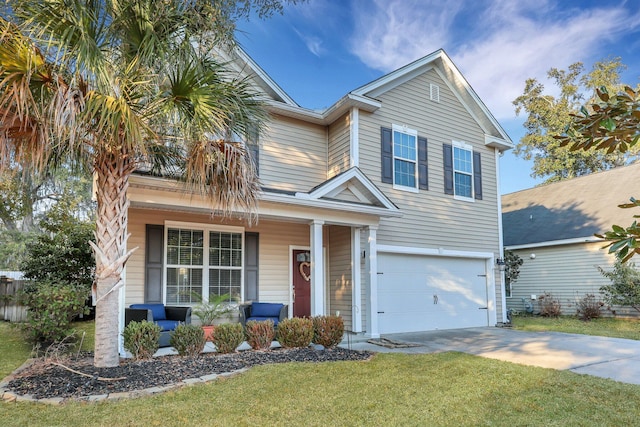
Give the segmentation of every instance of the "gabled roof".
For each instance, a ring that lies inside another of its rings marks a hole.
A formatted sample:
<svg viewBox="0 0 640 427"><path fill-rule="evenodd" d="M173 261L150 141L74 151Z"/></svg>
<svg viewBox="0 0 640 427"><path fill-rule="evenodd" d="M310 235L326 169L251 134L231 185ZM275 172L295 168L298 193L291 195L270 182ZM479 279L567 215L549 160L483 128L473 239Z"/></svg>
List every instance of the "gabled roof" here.
<svg viewBox="0 0 640 427"><path fill-rule="evenodd" d="M297 192L295 196L312 200L331 200L355 203L388 209L393 212L399 211L398 207L370 180L366 176L358 167L353 167L316 186L307 193Z"/></svg>
<svg viewBox="0 0 640 427"><path fill-rule="evenodd" d="M614 224L626 227L633 222L633 215L640 214L639 209L620 209L618 205L627 203L631 197L640 197L640 163L634 164L555 183L540 186L502 196L502 215L504 243L506 247L533 245L548 242L594 240L593 233L602 233L610 229Z"/></svg>
<svg viewBox="0 0 640 427"><path fill-rule="evenodd" d="M245 52L238 47L236 57L251 70L250 75L272 100L267 102L268 107L272 112L317 124L328 125L354 107L367 112L373 112L380 108L381 104L376 97L421 74L433 69L438 73L485 133L485 145L492 147L496 147L501 150L507 150L513 148L513 143L507 134L445 52L441 49L398 69L348 93L325 111L317 111L301 107L290 98Z"/></svg>
<svg viewBox="0 0 640 427"><path fill-rule="evenodd" d="M443 49L440 49L432 53L369 83L351 92L352 94L374 98L432 69L438 73L474 119L485 132L487 145L494 146L502 150L514 148L510 138L461 73Z"/></svg>

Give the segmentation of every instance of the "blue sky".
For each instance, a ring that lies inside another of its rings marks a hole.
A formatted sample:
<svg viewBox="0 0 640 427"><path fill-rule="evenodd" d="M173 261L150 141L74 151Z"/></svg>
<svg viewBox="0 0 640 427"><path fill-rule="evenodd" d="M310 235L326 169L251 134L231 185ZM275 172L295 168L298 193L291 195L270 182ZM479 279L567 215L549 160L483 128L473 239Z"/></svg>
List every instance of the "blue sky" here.
<svg viewBox="0 0 640 427"><path fill-rule="evenodd" d="M546 84L546 73L551 67L564 68L579 60L589 69L594 62L611 57L620 57L628 67L622 78L625 83L635 86L640 78L640 0L618 1L556 0L311 0L299 5L286 7L284 14L265 20L254 19L239 23L238 41L252 58L302 107L317 109L326 108L350 91L410 62L441 48L445 50L516 144L523 135L522 117L516 117L512 102L523 90L525 80L532 76ZM501 158L501 193L505 194L532 187L541 181L531 178L531 163L516 157L510 151Z"/></svg>

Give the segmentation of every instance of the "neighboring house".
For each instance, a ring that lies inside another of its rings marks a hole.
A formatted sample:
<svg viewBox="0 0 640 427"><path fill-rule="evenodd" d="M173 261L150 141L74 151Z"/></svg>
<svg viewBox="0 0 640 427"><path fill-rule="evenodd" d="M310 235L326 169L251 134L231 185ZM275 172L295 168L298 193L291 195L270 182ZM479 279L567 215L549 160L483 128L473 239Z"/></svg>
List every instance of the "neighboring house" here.
<svg viewBox="0 0 640 427"><path fill-rule="evenodd" d="M510 139L442 49L348 93L323 112L300 107L241 50L232 58L239 73L249 76L267 99L272 118L259 144L252 146L262 185L257 224L212 216L207 201L185 190L180 182L139 174L130 177L128 221L129 247L139 247L127 263L123 304L160 301L172 306L192 303L191 291L207 295L230 293L239 300L288 303L290 316L338 314L344 318L346 330L375 337L385 333L495 325L505 319L502 280L495 262L502 252L498 176L498 160L502 152L513 147Z"/></svg>
<svg viewBox="0 0 640 427"><path fill-rule="evenodd" d="M631 196L640 196L640 163L516 192L502 196L503 227L505 249L512 250L523 259L519 277L515 283L507 287L507 307L521 312L529 302L537 310L537 303L530 300L548 291L561 302L563 314L575 314L576 302L587 294L599 295L600 287L611 283L598 270L598 266L610 270L616 258L603 248L605 243L593 235L609 231L613 224L628 227L634 220L633 216L640 213L637 209L622 209L617 206L628 202Z"/></svg>

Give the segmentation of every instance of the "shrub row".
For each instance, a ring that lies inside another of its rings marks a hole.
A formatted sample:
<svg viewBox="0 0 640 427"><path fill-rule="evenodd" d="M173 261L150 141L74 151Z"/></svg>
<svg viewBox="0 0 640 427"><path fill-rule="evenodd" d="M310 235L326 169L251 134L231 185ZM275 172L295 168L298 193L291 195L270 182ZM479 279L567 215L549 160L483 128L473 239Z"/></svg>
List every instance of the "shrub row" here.
<svg viewBox="0 0 640 427"><path fill-rule="evenodd" d="M262 322L251 321L247 322L245 331L240 323L227 323L216 326L212 335L212 341L219 353L233 353L245 339L254 350L268 350L275 337L283 348L300 348L309 346L313 342L328 348L333 347L341 342L344 331L344 323L342 318L338 316L319 316L311 318L297 318L285 319L279 323L276 334L273 322L269 320ZM129 322L123 333L125 349L131 353L136 360L151 358L158 348L160 333L160 327L150 322ZM201 327L194 325L180 324L171 334L170 344L183 356L196 356L203 350L205 343L204 333Z"/></svg>

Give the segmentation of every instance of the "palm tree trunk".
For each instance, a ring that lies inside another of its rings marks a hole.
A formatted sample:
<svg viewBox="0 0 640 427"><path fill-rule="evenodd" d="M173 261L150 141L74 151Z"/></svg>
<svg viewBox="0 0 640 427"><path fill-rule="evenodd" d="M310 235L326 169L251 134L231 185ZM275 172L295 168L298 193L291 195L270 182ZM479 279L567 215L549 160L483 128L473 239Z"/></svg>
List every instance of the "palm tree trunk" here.
<svg viewBox="0 0 640 427"><path fill-rule="evenodd" d="M119 294L118 289L124 285L122 274L126 262L132 251L126 253L128 208L129 203L127 197L128 179L133 169L132 163L127 155L103 153L97 157L95 166L97 206L96 225L96 244L94 248L96 259L96 277L94 286L96 298L95 339L94 365L98 367L110 367L119 365Z"/></svg>

